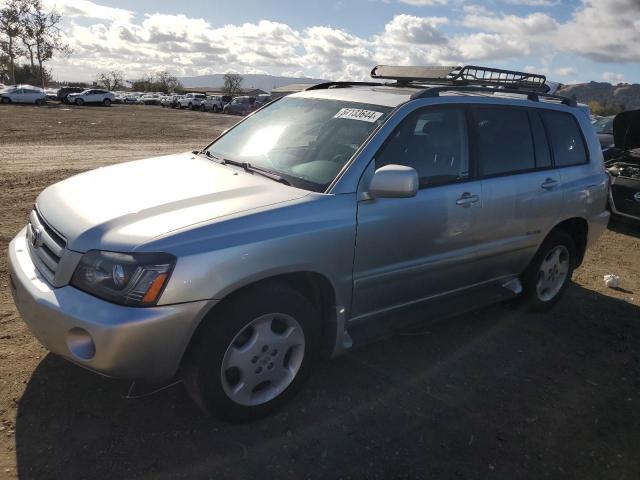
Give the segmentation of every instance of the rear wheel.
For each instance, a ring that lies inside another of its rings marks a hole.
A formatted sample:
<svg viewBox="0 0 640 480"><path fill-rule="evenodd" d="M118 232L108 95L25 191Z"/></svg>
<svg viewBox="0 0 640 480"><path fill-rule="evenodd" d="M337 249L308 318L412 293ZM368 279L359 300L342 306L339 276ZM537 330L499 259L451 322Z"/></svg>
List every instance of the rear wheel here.
<svg viewBox="0 0 640 480"><path fill-rule="evenodd" d="M205 105L203 104L200 105L200 110L203 112L207 111L206 110Z"/></svg>
<svg viewBox="0 0 640 480"><path fill-rule="evenodd" d="M564 293L570 281L576 262L576 250L575 243L570 235L560 229L551 233L543 243L523 276L524 299L526 307L533 311L547 311L555 305Z"/></svg>
<svg viewBox="0 0 640 480"><path fill-rule="evenodd" d="M214 112L212 113L218 113L219 110L217 105L213 105L212 111Z"/></svg>
<svg viewBox="0 0 640 480"><path fill-rule="evenodd" d="M242 293L231 299L214 312L200 330L188 356L185 380L185 386L195 402L207 412L228 421L245 421L263 417L281 406L299 390L309 373L318 350L319 336L319 316L312 304L298 292L286 287L268 286Z"/></svg>

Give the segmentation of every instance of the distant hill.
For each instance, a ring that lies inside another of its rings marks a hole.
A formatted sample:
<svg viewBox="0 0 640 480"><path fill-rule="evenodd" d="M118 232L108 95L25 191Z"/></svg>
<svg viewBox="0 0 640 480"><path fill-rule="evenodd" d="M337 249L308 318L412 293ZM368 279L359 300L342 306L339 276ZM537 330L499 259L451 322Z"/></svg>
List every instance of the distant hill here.
<svg viewBox="0 0 640 480"><path fill-rule="evenodd" d="M621 105L627 110L640 109L640 84L622 84L614 85L604 82L592 82L587 83L567 85L562 88L558 93L570 97L575 96L578 101L586 104L592 101L595 101L602 105L616 106Z"/></svg>
<svg viewBox="0 0 640 480"><path fill-rule="evenodd" d="M259 74L242 74L243 80L242 87L260 89L269 92L274 88L294 84L315 84L324 82L327 80L309 78L287 77L275 76ZM214 88L221 88L224 84L224 74L213 74L211 75L205 75L179 78L185 88L209 87Z"/></svg>

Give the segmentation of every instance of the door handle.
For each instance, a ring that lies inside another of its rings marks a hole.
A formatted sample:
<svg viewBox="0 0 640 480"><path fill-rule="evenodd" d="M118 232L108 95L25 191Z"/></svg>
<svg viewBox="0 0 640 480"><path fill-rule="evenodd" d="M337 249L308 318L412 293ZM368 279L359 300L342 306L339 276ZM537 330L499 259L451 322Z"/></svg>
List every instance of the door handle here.
<svg viewBox="0 0 640 480"><path fill-rule="evenodd" d="M477 195L473 195L468 192L464 192L461 197L456 200L456 204L465 207L469 207L472 206L470 205L479 201L479 196Z"/></svg>
<svg viewBox="0 0 640 480"><path fill-rule="evenodd" d="M558 183L557 181L551 178L547 178L541 185L541 189L542 188L546 190L550 190L556 187Z"/></svg>

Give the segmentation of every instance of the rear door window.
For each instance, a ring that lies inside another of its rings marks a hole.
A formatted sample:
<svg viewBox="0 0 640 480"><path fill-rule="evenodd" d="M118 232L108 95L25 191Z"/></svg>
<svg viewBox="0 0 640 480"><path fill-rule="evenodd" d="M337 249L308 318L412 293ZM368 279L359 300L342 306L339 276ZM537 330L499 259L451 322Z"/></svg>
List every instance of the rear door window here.
<svg viewBox="0 0 640 480"><path fill-rule="evenodd" d="M562 167L583 164L588 161L584 141L577 123L573 115L567 113L547 110L541 113L544 122L551 142L555 167Z"/></svg>
<svg viewBox="0 0 640 480"><path fill-rule="evenodd" d="M533 140L527 111L522 109L499 107L479 107L473 109L476 151L480 176L493 176L532 170L536 168Z"/></svg>

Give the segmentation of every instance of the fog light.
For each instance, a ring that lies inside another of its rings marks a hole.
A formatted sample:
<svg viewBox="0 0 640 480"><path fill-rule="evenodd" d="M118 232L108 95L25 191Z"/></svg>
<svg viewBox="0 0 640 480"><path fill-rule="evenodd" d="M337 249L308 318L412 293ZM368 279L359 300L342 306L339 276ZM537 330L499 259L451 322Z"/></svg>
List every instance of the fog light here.
<svg viewBox="0 0 640 480"><path fill-rule="evenodd" d="M70 352L76 357L81 360L89 360L93 358L95 354L95 344L90 334L82 328L75 327L68 331L66 341Z"/></svg>

